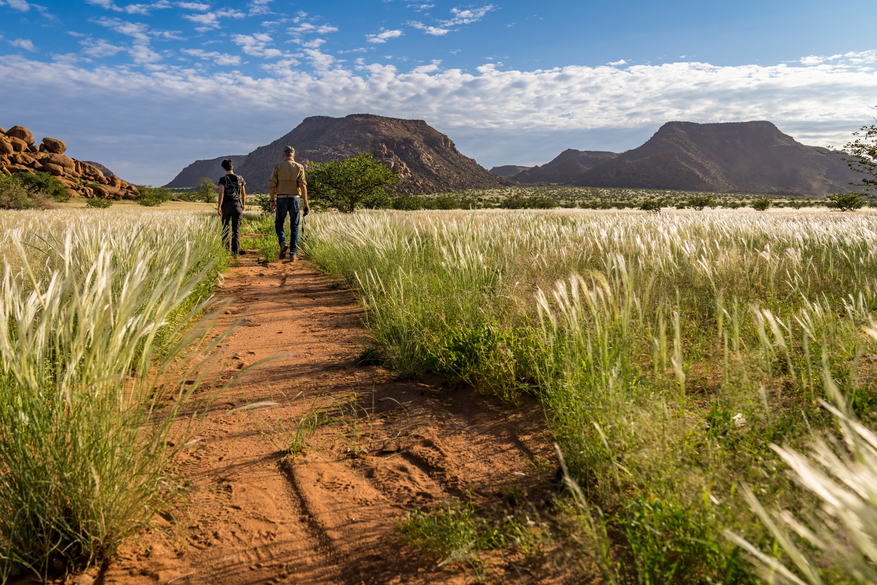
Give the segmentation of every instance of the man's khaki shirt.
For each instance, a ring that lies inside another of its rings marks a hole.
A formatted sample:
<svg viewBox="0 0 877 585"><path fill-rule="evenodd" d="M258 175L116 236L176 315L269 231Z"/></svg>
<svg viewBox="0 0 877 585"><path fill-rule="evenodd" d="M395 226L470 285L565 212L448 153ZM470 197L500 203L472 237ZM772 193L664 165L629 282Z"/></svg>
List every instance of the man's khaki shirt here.
<svg viewBox="0 0 877 585"><path fill-rule="evenodd" d="M269 181L269 186L274 187L277 196L301 195L301 187L306 187L305 171L303 166L293 160L285 160L276 164L273 169L271 177Z"/></svg>

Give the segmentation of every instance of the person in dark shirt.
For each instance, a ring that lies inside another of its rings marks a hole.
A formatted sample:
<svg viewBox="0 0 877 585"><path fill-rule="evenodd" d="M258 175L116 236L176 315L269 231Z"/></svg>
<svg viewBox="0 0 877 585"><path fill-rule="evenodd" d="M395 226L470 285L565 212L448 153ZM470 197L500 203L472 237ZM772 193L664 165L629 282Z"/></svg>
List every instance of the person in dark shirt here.
<svg viewBox="0 0 877 585"><path fill-rule="evenodd" d="M246 253L240 249L240 225L241 217L245 208L246 195L244 178L233 173L233 162L229 159L224 159L221 164L226 173L218 182L219 186L219 194L217 212L222 218L223 229L222 234L223 247L229 247L229 227L231 227L231 252L235 255Z"/></svg>

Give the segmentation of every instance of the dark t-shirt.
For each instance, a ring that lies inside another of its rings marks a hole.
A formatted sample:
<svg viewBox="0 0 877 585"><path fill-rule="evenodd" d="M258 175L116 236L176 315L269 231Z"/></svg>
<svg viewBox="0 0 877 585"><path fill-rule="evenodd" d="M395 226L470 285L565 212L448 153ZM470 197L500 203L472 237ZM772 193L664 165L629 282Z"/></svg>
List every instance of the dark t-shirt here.
<svg viewBox="0 0 877 585"><path fill-rule="evenodd" d="M223 205L241 205L241 188L245 186L245 181L243 177L233 174L226 174L219 179L218 184L224 187Z"/></svg>

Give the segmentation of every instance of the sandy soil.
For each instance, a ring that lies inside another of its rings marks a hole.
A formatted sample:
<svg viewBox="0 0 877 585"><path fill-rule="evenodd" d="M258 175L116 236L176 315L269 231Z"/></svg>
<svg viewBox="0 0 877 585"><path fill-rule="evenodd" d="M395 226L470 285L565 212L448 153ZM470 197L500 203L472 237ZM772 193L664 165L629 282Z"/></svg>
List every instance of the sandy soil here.
<svg viewBox="0 0 877 585"><path fill-rule="evenodd" d="M510 488L536 502L545 502L553 489L555 462L541 410L533 401L514 409L438 378L402 380L379 366L356 366L355 361L370 341L361 324L363 313L351 293L304 261L263 264L250 254L226 274L222 295L233 300L222 326L243 317L243 326L227 340L225 349L234 355L233 369L241 369L273 354L289 352L250 372L218 397L197 437L180 462L180 470L193 488L173 518L157 518L156 526L127 547L101 577L109 584L202 584L235 585L263 583L329 584L473 583L474 575L451 565L443 567L393 536L394 524L407 510L469 496L480 506L504 514ZM524 583L553 581L544 566L524 569L499 560L486 580ZM321 423L307 439L307 449L293 457L287 449L305 432L296 433L297 424L315 417ZM265 400L277 404L243 412L236 408Z"/></svg>

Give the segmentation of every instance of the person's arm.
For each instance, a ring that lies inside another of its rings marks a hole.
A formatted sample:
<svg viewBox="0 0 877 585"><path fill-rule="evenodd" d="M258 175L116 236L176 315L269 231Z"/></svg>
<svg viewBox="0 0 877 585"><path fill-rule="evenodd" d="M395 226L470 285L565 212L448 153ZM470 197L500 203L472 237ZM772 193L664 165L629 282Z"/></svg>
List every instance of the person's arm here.
<svg viewBox="0 0 877 585"><path fill-rule="evenodd" d="M222 216L222 209L221 209L224 196L224 185L220 184L219 187L218 203L217 210L218 215Z"/></svg>
<svg viewBox="0 0 877 585"><path fill-rule="evenodd" d="M306 213L309 209L309 207L307 195L307 188L306 184L304 184L300 187L301 191L301 194L303 202L303 209Z"/></svg>
<svg viewBox="0 0 877 585"><path fill-rule="evenodd" d="M272 211L276 211L275 192L275 186L271 185L269 187L269 195L270 207Z"/></svg>
<svg viewBox="0 0 877 585"><path fill-rule="evenodd" d="M246 196L245 187L243 184L241 187L241 202L242 210L245 210L246 202Z"/></svg>

